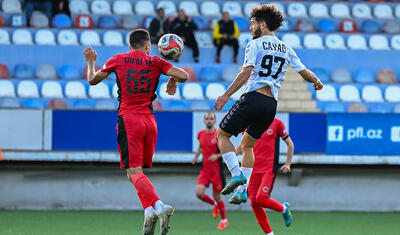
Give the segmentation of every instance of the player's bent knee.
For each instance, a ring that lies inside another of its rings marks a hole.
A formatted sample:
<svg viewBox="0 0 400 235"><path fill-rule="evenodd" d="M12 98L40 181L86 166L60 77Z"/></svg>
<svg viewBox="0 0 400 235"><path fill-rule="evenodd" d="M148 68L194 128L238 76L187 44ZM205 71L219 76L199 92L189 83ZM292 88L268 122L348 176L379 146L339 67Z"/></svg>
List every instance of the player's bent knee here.
<svg viewBox="0 0 400 235"><path fill-rule="evenodd" d="M125 171L127 171L127 176L130 182L131 181L132 181L133 176L139 173L143 173L143 171L141 167L135 167L133 168L129 168Z"/></svg>
<svg viewBox="0 0 400 235"><path fill-rule="evenodd" d="M196 191L196 195L199 199L203 199L204 195L204 192Z"/></svg>

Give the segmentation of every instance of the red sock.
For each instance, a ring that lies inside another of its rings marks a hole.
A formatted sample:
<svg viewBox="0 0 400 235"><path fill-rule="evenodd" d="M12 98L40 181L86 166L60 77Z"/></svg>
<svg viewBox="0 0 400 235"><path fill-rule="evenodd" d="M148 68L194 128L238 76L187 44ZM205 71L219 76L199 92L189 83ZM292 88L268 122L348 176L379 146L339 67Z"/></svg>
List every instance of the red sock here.
<svg viewBox="0 0 400 235"><path fill-rule="evenodd" d="M201 200L209 204L214 205L215 205L215 200L210 197L206 194L204 194L203 198Z"/></svg>
<svg viewBox="0 0 400 235"><path fill-rule="evenodd" d="M221 201L217 203L217 204L222 221L224 219L226 219L225 205L223 200L221 200Z"/></svg>
<svg viewBox="0 0 400 235"><path fill-rule="evenodd" d="M263 207L259 206L252 206L253 211L257 219L257 221L264 233L267 234L271 232L272 232L272 230L270 226L269 222L267 218L267 215Z"/></svg>
<svg viewBox="0 0 400 235"><path fill-rule="evenodd" d="M267 198L269 199L260 200L262 201L257 201L257 205L261 206L265 208L271 209L279 212L283 212L284 208L283 204L282 204L275 200L271 198Z"/></svg>
<svg viewBox="0 0 400 235"><path fill-rule="evenodd" d="M138 193L139 198L144 209L150 206L153 206L156 201L160 199L159 198L155 192L154 188L152 184L146 176L142 173L139 173L132 176L132 183L133 183Z"/></svg>

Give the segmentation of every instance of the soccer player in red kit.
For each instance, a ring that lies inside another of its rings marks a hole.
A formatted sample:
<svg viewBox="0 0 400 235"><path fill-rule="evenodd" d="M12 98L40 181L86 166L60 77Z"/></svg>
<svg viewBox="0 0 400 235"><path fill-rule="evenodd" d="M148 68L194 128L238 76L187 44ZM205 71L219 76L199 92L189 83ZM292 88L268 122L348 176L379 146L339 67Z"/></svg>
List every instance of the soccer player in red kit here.
<svg viewBox="0 0 400 235"><path fill-rule="evenodd" d="M263 134L261 138L256 143L254 149L254 163L248 187L244 185L239 186L235 194L231 199L230 202L235 204L239 204L247 201L247 190L253 211L261 228L265 234L270 235L274 234L267 219L267 215L264 209L265 208L271 209L282 213L286 226L290 226L292 219L289 203L282 204L271 198L271 194L279 167L279 146L280 138L283 139L287 146L287 156L286 163L279 169L284 173L289 173L291 169L291 162L294 150L294 145L286 130L284 123L279 119L275 118L270 126ZM241 148L239 147L237 151L239 154Z"/></svg>
<svg viewBox="0 0 400 235"><path fill-rule="evenodd" d="M206 125L206 129L199 132L198 134L199 146L195 156L191 162L195 165L201 152L203 156L203 167L199 174L196 186L196 196L201 200L213 206L213 217L217 219L219 211L221 219L217 229L221 230L226 228L228 225L228 221L226 217L225 204L221 197L221 192L225 184L225 178L223 172L222 154L220 154L216 137L216 130L214 126L216 122L216 117L213 112L209 112L204 115L204 124ZM212 182L213 195L213 199L205 193L206 188L211 184Z"/></svg>
<svg viewBox="0 0 400 235"><path fill-rule="evenodd" d="M143 173L142 167L152 167L152 158L155 148L157 136L157 125L152 110L152 102L156 97L155 93L158 86L160 73L170 76L167 85L167 93L171 95L175 94L177 87L177 82L185 82L188 78L188 74L183 70L174 66L165 60L155 56L149 56L151 46L149 33L146 30L138 29L131 32L129 36L130 51L126 53L118 54L112 57L106 62L101 70L95 72L95 64L97 57L97 52L90 47L85 48L84 52L84 56L88 66L87 78L90 85L96 85L108 76L113 71L116 75L116 81L118 88L118 98L119 102L117 128L118 138L117 136L120 155L120 165L121 169L126 169L129 181L133 184L137 191L140 200L145 212L144 224L142 234L154 234L155 226L159 218L161 234L167 234L169 229L169 220L174 211L171 206L163 204L155 192L153 185Z"/></svg>

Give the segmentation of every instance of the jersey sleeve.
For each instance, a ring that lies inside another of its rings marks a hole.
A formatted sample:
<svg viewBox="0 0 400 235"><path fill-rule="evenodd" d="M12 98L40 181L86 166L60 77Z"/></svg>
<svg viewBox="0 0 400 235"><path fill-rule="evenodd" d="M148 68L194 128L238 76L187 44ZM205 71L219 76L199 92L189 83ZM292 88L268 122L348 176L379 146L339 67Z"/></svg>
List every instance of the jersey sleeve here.
<svg viewBox="0 0 400 235"><path fill-rule="evenodd" d="M167 61L161 58L157 57L156 62L157 60L157 67L162 74L166 75L169 69L173 67L173 65Z"/></svg>
<svg viewBox="0 0 400 235"><path fill-rule="evenodd" d="M294 68L296 72L299 72L305 69L305 66L304 66L299 58L295 52L292 48L289 48L289 65Z"/></svg>
<svg viewBox="0 0 400 235"><path fill-rule="evenodd" d="M247 45L246 47L245 54L245 58L243 66L244 67L253 66L254 68L256 64L257 52L256 44L254 41L250 41Z"/></svg>
<svg viewBox="0 0 400 235"><path fill-rule="evenodd" d="M118 55L116 55L112 57L108 60L106 62L103 66L101 70L102 72L106 72L110 73L115 72L118 65Z"/></svg>
<svg viewBox="0 0 400 235"><path fill-rule="evenodd" d="M289 136L285 126L283 122L279 120L278 125L278 130L279 128L278 132L279 136L284 140L288 138L288 136Z"/></svg>

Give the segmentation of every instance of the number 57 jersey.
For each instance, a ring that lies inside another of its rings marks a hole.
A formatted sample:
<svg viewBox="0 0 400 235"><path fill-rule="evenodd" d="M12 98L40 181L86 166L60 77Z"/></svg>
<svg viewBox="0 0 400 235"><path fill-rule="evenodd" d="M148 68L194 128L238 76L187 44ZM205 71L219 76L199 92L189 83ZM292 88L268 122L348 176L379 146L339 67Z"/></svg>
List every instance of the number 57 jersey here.
<svg viewBox="0 0 400 235"><path fill-rule="evenodd" d="M263 36L249 42L246 47L245 56L243 67L253 66L253 70L247 83L247 86L245 92L250 92L266 86L270 87L275 99L278 100L278 93L285 76L288 65L292 66L297 72L304 70L305 68L296 54L293 49L286 45L276 37L272 36Z"/></svg>
<svg viewBox="0 0 400 235"><path fill-rule="evenodd" d="M130 51L129 53L117 54L108 60L104 65L101 71L110 73L114 72L116 75L116 82L118 87L119 115L123 115L129 113L152 113L152 101L156 99L157 95L155 93L157 89L159 81L159 76L162 74L166 74L173 65L165 60L155 56L150 56L141 51Z"/></svg>

